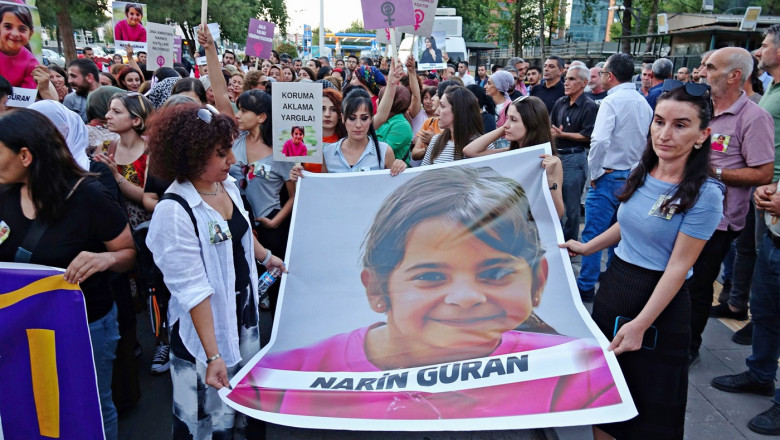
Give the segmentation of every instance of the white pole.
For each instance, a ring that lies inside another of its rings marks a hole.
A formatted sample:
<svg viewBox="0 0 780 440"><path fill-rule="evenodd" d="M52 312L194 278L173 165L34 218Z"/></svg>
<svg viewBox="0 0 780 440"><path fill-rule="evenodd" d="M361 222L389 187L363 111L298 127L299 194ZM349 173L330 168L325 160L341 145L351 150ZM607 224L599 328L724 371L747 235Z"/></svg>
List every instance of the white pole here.
<svg viewBox="0 0 780 440"><path fill-rule="evenodd" d="M319 37L319 48L320 56L324 56L325 39L324 37L325 33L324 28L324 0L320 0L320 14Z"/></svg>

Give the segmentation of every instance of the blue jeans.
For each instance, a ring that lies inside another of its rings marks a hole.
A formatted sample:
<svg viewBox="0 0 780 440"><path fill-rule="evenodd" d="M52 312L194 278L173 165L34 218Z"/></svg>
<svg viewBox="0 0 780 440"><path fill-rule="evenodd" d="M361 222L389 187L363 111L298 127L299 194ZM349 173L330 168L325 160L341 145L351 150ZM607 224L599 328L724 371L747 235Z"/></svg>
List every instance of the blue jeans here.
<svg viewBox="0 0 780 440"><path fill-rule="evenodd" d="M587 151L582 152L562 155L559 156L562 162L563 172L562 196L565 207L565 215L562 220L562 227L564 236L564 240L577 240L579 235L581 197L587 176Z"/></svg>
<svg viewBox="0 0 780 440"><path fill-rule="evenodd" d="M120 338L117 319L117 308L115 303L110 312L103 317L89 324L90 338L91 340L103 421L106 440L116 440L118 436L118 415L112 399L111 383L113 362L116 356L117 345Z"/></svg>
<svg viewBox="0 0 780 440"><path fill-rule="evenodd" d="M587 195L585 205L585 224L582 234L582 242L586 243L604 232L616 222L617 209L620 203L617 199L631 170L616 170L611 173L602 175L594 182ZM583 256L580 274L577 280L577 284L580 290L585 291L594 289L601 271L601 252L597 252L589 256ZM608 250L609 255L608 264L614 254L614 247Z"/></svg>
<svg viewBox="0 0 780 440"><path fill-rule="evenodd" d="M763 235L756 261L752 283L750 303L754 327L753 331L752 354L747 358L746 363L750 371L759 381L774 381L778 366L778 359L780 355L780 248L774 244L768 235ZM780 389L775 389L774 403L780 403Z"/></svg>

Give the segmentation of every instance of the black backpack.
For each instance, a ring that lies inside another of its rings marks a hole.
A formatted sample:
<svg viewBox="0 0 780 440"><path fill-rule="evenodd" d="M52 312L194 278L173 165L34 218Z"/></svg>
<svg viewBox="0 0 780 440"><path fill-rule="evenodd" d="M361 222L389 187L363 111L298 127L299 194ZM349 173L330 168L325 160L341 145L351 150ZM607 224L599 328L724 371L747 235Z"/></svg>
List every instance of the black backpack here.
<svg viewBox="0 0 780 440"><path fill-rule="evenodd" d="M150 222L147 221L136 226L132 233L133 238L137 251L136 272L139 278L141 291L145 299L155 296L158 302L166 306L170 298L170 292L163 282L163 275L159 268L155 264L152 253L146 244L146 239ZM165 193L160 200L173 200L179 203L185 210L189 216L193 224L195 235L199 237L197 223L191 208L184 198L176 194L170 193Z"/></svg>

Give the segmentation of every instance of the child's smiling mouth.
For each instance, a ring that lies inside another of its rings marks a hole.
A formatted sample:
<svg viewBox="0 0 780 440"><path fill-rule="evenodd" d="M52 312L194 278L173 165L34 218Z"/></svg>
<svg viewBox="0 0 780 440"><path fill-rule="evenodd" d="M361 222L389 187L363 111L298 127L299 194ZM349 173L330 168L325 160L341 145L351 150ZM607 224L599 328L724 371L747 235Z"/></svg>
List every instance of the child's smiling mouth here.
<svg viewBox="0 0 780 440"><path fill-rule="evenodd" d="M444 318L428 318L428 320L454 327L469 327L482 324L486 322L502 319L505 317L505 313L501 313L482 317L466 317Z"/></svg>

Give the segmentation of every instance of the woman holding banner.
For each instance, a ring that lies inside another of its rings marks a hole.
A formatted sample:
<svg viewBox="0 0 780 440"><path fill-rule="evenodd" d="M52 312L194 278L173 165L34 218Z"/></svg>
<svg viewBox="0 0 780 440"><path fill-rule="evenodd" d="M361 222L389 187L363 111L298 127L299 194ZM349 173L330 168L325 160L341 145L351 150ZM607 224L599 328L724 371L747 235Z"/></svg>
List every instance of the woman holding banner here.
<svg viewBox="0 0 780 440"><path fill-rule="evenodd" d="M110 291L110 272L126 272L134 266L136 253L125 215L117 201L104 186L80 167L74 160L62 135L44 115L34 110L18 109L0 114L0 185L4 187L0 194L0 209L10 233L0 245L0 262L22 262L64 268L65 281L78 284L84 294L106 439L116 440L118 436L118 420L111 389L113 362L119 338L116 305Z"/></svg>
<svg viewBox="0 0 780 440"><path fill-rule="evenodd" d="M588 255L610 246L618 246L597 293L593 309L593 319L611 343L609 347L616 355L639 413L637 417L624 422L598 426L612 437L682 439L686 412L690 331L690 300L685 280L692 275L692 266L722 218L724 189L722 184L710 177L710 132L711 104L709 86L666 80L656 106L647 146L639 163L631 173L619 198L621 202L615 226L586 243L570 240L560 246L568 249L570 255Z"/></svg>

